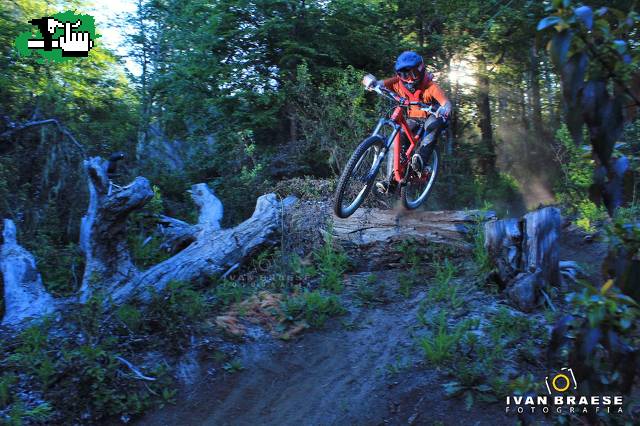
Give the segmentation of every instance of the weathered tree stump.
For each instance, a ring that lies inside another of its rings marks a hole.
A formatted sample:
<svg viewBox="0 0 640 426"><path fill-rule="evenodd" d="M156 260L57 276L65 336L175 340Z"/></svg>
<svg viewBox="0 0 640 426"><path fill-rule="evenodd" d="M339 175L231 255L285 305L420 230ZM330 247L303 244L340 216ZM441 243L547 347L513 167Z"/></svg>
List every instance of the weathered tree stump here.
<svg viewBox="0 0 640 426"><path fill-rule="evenodd" d="M0 249L0 265L4 286L4 294L5 314L2 320L2 325L14 326L30 318L37 318L52 312L56 309L54 299L44 288L41 277L37 270L34 256L17 243L15 223L8 219L4 219L3 243Z"/></svg>
<svg viewBox="0 0 640 426"><path fill-rule="evenodd" d="M79 297L81 302L86 301L97 290L109 295L119 287L131 281L139 272L132 261L127 245L126 222L128 215L135 210L143 207L153 196L153 191L148 180L139 176L130 184L118 191L112 191L111 184L107 175L108 161L97 156L85 160L85 167L89 177L88 181L90 198L87 213L82 219L81 226L80 241L86 260L84 274Z"/></svg>
<svg viewBox="0 0 640 426"><path fill-rule="evenodd" d="M509 299L515 306L524 311L529 311L535 308L539 301L540 290L547 285L560 285L560 276L558 240L560 234L561 218L560 211L553 207L547 207L527 214L521 219L507 219L485 223L485 246L494 265L496 278L500 286L506 289L506 293Z"/></svg>
<svg viewBox="0 0 640 426"><path fill-rule="evenodd" d="M497 270L497 275L499 279L499 284L503 287L518 274L521 266L522 250L522 238L523 238L520 219L509 219L492 221L485 224L485 247Z"/></svg>

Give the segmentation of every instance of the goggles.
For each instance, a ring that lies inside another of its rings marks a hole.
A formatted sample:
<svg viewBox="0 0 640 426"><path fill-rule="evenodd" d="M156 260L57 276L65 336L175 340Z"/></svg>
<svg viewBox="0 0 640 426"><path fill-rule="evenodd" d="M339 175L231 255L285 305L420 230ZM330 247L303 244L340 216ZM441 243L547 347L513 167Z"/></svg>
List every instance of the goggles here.
<svg viewBox="0 0 640 426"><path fill-rule="evenodd" d="M424 68L423 64L410 68L403 68L396 73L401 80L410 82L414 81L419 80L422 75Z"/></svg>

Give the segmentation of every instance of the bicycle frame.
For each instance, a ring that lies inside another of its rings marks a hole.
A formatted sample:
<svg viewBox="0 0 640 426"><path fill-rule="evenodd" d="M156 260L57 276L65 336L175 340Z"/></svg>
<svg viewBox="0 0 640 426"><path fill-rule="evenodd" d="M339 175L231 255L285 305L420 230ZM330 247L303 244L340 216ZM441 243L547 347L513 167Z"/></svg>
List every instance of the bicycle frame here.
<svg viewBox="0 0 640 426"><path fill-rule="evenodd" d="M409 158L417 146L417 142L413 134L409 128L403 113L403 106L396 106L389 119L385 118L381 118L375 128L371 136L377 136L383 126L388 125L394 129L385 142L385 149L381 153L372 170L377 170L381 161L386 155L391 145L395 143L394 148L394 154L393 177L399 183L403 183L405 178L403 175L404 170L400 160L402 148L400 141L400 130L403 130L407 137L410 145L406 152L406 157Z"/></svg>

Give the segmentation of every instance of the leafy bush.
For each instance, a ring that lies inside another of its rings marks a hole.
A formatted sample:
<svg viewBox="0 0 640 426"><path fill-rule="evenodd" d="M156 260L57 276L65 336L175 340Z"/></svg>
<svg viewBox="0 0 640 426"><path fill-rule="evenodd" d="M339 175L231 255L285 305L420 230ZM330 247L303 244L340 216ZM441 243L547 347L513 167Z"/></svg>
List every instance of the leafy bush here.
<svg viewBox="0 0 640 426"><path fill-rule="evenodd" d="M194 333L198 332L207 313L209 307L203 295L195 290L192 284L185 282L174 281L169 283L164 291L153 294L150 302L145 311L146 321L150 331L162 335L173 349L180 349Z"/></svg>
<svg viewBox="0 0 640 426"><path fill-rule="evenodd" d="M599 289L586 282L580 292L569 294L568 299L572 308L572 314L565 316L558 321L553 331L549 351L559 363L568 363L574 370L576 375L581 378L581 387L586 394L629 393L637 376L638 354L640 347L640 336L639 332L640 308L637 302L622 293L613 286L613 280L609 280Z"/></svg>
<svg viewBox="0 0 640 426"><path fill-rule="evenodd" d="M628 209L619 209L620 215L616 217L611 225L606 227L609 244L610 249L603 266L610 277L615 277L615 284L623 293L633 298L636 302L640 302L640 286L638 286L640 274L640 225L637 221L637 216L634 217L635 208Z"/></svg>
<svg viewBox="0 0 640 426"><path fill-rule="evenodd" d="M30 326L19 335L11 351L2 362L10 373L0 380L0 400L9 406L8 413L12 423L19 424L24 420L58 422L63 419L79 421L96 420L115 415L131 416L142 412L152 406L169 399L173 392L169 388L171 380L166 370L157 367L147 374L154 376L155 380L142 382L119 357L124 347L120 345L118 336L105 329L104 318L101 311L89 308L82 310L66 324L75 331L70 334L59 330L53 331L48 321ZM20 386L27 385L30 390L41 395L46 401L26 408L24 402L8 393L11 385L17 386L14 373L20 373ZM82 331L78 336L77 330L82 322ZM99 304L94 301L89 306L95 307Z"/></svg>
<svg viewBox="0 0 640 426"><path fill-rule="evenodd" d="M337 174L347 161L355 146L369 134L378 116L376 109L379 99L371 97L373 102L368 102L360 81L363 74L352 67L344 69L335 69L323 77L331 83L324 85L318 85L313 82L312 75L305 63L297 67L296 80L289 83L285 89L286 93L294 93L292 105L304 139L299 149L306 157L293 160L297 163L317 173L319 164L330 167Z"/></svg>
<svg viewBox="0 0 640 426"><path fill-rule="evenodd" d="M595 232L594 223L603 219L606 215L605 210L589 200L589 188L593 184L592 171L594 163L591 157L590 149L580 146L576 146L566 126L562 125L556 133L557 144L556 157L562 172L563 180L556 185L555 191L556 197L563 205L568 213L576 217L575 224L587 232Z"/></svg>

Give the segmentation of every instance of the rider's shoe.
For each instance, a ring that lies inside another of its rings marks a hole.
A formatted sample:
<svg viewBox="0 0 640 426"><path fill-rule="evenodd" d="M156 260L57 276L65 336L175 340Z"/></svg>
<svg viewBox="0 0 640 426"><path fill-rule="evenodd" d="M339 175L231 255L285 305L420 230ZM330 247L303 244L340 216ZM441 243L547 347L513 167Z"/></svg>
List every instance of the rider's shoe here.
<svg viewBox="0 0 640 426"><path fill-rule="evenodd" d="M378 192L383 194L387 194L389 189L389 182L385 181L379 181L377 182L376 183L376 188Z"/></svg>
<svg viewBox="0 0 640 426"><path fill-rule="evenodd" d="M391 193L396 189L397 185L395 181L391 182L388 180L383 180L376 182L376 188L379 193L383 194L387 194Z"/></svg>
<svg viewBox="0 0 640 426"><path fill-rule="evenodd" d="M427 172L426 168L426 162L425 160L429 158L430 154L430 150L429 146L421 146L418 151L412 156L411 161L411 167L420 178L423 172Z"/></svg>
<svg viewBox="0 0 640 426"><path fill-rule="evenodd" d="M414 172L420 177L422 173L424 168L424 163L422 157L419 152L412 155L411 164L411 166Z"/></svg>

